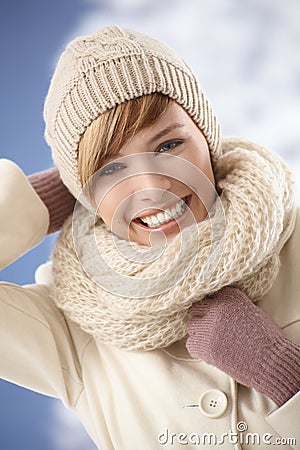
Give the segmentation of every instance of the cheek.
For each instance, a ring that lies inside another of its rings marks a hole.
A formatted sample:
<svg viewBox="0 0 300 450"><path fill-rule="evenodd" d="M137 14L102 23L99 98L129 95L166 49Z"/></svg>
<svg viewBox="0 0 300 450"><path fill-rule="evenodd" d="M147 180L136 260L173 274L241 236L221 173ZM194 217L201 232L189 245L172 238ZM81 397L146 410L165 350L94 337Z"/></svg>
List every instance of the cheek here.
<svg viewBox="0 0 300 450"><path fill-rule="evenodd" d="M195 156L194 161L191 161L208 179L212 184L215 188L215 180L212 166L211 161L209 150L207 148L207 151L201 152L195 152Z"/></svg>
<svg viewBox="0 0 300 450"><path fill-rule="evenodd" d="M114 214L118 207L119 202L117 193L112 190L112 191L105 195L100 202L98 207L97 209L97 213L107 225L110 225L112 221Z"/></svg>
<svg viewBox="0 0 300 450"><path fill-rule="evenodd" d="M192 163L197 169L196 171L191 171L190 178L190 185L194 193L191 205L191 209L197 222L201 222L206 216L208 211L209 211L215 200L215 180L208 148L195 146L190 152L188 156L188 161ZM200 172L204 175L199 176Z"/></svg>
<svg viewBox="0 0 300 450"><path fill-rule="evenodd" d="M204 166L203 170L208 179L210 180L214 187L215 187L215 179L213 170L211 162L210 157L208 157Z"/></svg>
<svg viewBox="0 0 300 450"><path fill-rule="evenodd" d="M199 176L200 174L204 175L205 180L208 179L210 183L209 182L210 187L212 185L215 189L215 180L213 170L211 163L210 154L208 150L204 149L204 150L197 148L191 148L184 156L185 160L190 163L194 166L193 170L189 171L189 178L190 184L196 187L201 191L201 187L204 183L207 189L208 187L207 182L203 180L203 177Z"/></svg>
<svg viewBox="0 0 300 450"><path fill-rule="evenodd" d="M110 203L109 199L105 198L100 204L97 209L97 215L108 225L112 224L111 223L113 214L113 210L111 202Z"/></svg>
<svg viewBox="0 0 300 450"><path fill-rule="evenodd" d="M124 201L126 201L127 192L124 188L123 183L119 183L121 184L113 188L101 198L97 211L98 216L108 225L111 226L114 219L118 218L118 216L123 216L124 212Z"/></svg>

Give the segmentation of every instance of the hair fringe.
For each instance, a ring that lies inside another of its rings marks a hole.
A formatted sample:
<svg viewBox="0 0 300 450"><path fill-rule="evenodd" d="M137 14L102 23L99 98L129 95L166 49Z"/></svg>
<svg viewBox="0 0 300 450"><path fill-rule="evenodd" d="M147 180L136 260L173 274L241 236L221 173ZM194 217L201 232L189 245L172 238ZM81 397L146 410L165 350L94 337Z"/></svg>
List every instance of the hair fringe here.
<svg viewBox="0 0 300 450"><path fill-rule="evenodd" d="M127 101L100 115L89 125L82 137L79 144L78 157L78 168L80 180L83 188L90 179L92 175L104 165L106 160L116 157L125 143L132 138L141 130L154 124L162 115L173 100L162 94L158 93L154 93Z"/></svg>

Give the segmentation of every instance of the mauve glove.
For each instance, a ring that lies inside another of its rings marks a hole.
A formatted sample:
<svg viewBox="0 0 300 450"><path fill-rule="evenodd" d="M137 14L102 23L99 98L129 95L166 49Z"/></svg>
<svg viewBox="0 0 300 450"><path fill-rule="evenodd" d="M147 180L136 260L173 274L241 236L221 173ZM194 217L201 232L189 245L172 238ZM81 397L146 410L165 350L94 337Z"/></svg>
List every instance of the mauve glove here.
<svg viewBox="0 0 300 450"><path fill-rule="evenodd" d="M31 184L48 209L50 218L50 221L48 230L48 234L50 234L60 230L65 220L73 211L75 203L75 199L61 181L58 169L56 168L52 168L29 176L28 179Z"/></svg>
<svg viewBox="0 0 300 450"><path fill-rule="evenodd" d="M252 387L270 398L279 406L283 404L300 390L300 346L286 337L274 321L262 310L258 307L240 290L232 287L225 287L213 295L201 301L194 303L190 309L191 316L187 326L188 337L186 346L191 356L202 359L207 363L218 368L232 377L245 386Z"/></svg>

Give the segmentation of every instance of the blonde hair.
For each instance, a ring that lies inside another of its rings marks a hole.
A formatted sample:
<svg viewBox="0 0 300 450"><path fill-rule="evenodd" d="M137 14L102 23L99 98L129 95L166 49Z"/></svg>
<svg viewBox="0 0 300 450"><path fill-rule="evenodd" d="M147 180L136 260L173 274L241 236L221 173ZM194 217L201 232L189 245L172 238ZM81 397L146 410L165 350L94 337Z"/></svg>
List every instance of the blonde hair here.
<svg viewBox="0 0 300 450"><path fill-rule="evenodd" d="M117 156L121 148L127 140L131 139L136 133L142 129L152 125L159 119L173 100L166 96L155 92L154 94L146 95L127 101L100 115L89 125L82 137L79 144L78 157L78 165L79 177L83 187L91 177L104 163L106 159Z"/></svg>

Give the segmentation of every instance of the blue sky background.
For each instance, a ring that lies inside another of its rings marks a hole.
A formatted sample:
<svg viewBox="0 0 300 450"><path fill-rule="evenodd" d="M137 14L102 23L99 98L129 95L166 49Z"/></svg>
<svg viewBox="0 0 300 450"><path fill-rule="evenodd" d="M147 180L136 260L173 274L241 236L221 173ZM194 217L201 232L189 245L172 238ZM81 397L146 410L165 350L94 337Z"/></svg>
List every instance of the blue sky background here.
<svg viewBox="0 0 300 450"><path fill-rule="evenodd" d="M1 60L0 83L0 156L11 159L20 165L26 175L52 166L50 151L43 139L44 125L42 115L43 104L55 62L67 42L77 35L91 32L105 24L118 24L138 29L165 41L179 52L194 70L211 100L222 124L223 134L242 136L273 149L284 157L291 167L296 179L297 202L300 203L300 21L300 5L298 0L214 0L3 0L0 7L0 50ZM59 402L14 386L4 381L0 383L0 450L92 450L94 447L72 414L68 413ZM31 283L34 279L34 272L38 264L48 259L55 237L52 236L19 260L1 272L0 279L20 284Z"/></svg>
<svg viewBox="0 0 300 450"><path fill-rule="evenodd" d="M71 29L76 26L80 18L91 6L79 0L7 0L0 3L0 52L1 56L0 87L0 112L1 116L0 155L13 160L20 165L26 174L52 166L50 151L43 139L43 121L42 114L43 104L52 71L55 55L59 53ZM56 419L53 409L58 402L3 381L0 384L0 449L5 450L40 450L89 449L89 441L78 428L77 422L74 446L70 441L66 446L54 437L54 431L62 427L61 432L72 434L72 420ZM48 238L44 243L1 273L0 279L22 284L33 281L34 269L39 261L47 260L53 238Z"/></svg>

